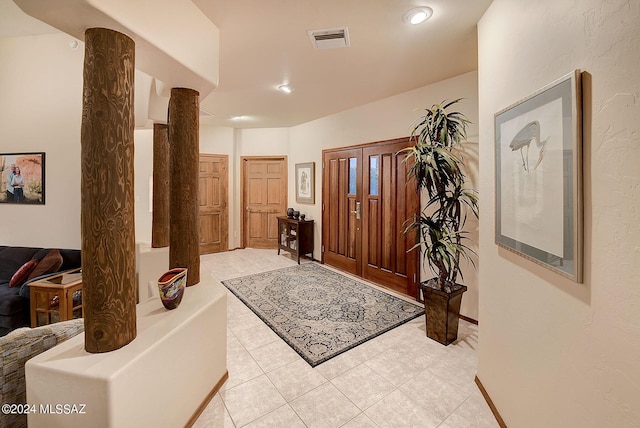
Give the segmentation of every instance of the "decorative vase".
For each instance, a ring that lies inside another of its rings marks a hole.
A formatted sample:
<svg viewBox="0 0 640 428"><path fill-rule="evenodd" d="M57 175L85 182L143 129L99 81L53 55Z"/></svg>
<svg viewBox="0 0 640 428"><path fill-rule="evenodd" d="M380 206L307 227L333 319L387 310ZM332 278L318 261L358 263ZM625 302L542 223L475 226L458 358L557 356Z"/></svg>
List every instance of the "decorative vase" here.
<svg viewBox="0 0 640 428"><path fill-rule="evenodd" d="M166 309L174 309L180 305L183 296L186 283L187 273L187 268L174 268L164 273L158 280L159 293L162 303Z"/></svg>
<svg viewBox="0 0 640 428"><path fill-rule="evenodd" d="M288 208L287 210L287 214L288 218L293 218L294 213L294 209L292 208Z"/></svg>
<svg viewBox="0 0 640 428"><path fill-rule="evenodd" d="M305 214L300 214L300 221L304 221L306 216Z"/></svg>
<svg viewBox="0 0 640 428"><path fill-rule="evenodd" d="M296 210L293 213L293 217L294 219L298 219L300 215L300 212Z"/></svg>

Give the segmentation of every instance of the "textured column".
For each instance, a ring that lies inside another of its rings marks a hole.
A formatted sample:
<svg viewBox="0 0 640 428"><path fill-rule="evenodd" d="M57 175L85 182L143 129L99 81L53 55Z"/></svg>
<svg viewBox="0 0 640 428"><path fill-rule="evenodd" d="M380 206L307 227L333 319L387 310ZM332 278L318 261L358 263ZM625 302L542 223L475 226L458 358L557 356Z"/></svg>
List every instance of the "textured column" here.
<svg viewBox="0 0 640 428"><path fill-rule="evenodd" d="M81 221L82 243L83 297L85 324L85 348L92 353L108 352L125 346L136 337L136 283L134 197L134 42L128 37L115 31L93 27L85 32L85 44L83 106L81 137Z"/></svg>
<svg viewBox="0 0 640 428"><path fill-rule="evenodd" d="M169 147L167 129L167 125L155 123L153 129L153 202L152 225L152 248L160 248L169 246L169 204L170 200L169 173Z"/></svg>
<svg viewBox="0 0 640 428"><path fill-rule="evenodd" d="M186 88L172 88L169 106L168 132L170 151L170 239L169 259L170 268L183 267L188 268L187 279L187 287L199 283L200 279L199 230L198 209L199 145L199 95L198 91Z"/></svg>

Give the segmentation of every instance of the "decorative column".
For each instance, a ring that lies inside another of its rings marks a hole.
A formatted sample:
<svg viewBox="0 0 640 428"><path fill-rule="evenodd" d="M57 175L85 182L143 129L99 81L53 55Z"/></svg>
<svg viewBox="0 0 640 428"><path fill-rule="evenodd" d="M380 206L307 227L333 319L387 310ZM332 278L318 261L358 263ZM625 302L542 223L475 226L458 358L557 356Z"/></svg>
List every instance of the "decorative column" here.
<svg viewBox="0 0 640 428"><path fill-rule="evenodd" d="M85 34L83 105L81 136L81 211L83 298L85 325L85 349L91 353L101 353L116 350L130 343L136 336L136 281L134 195L134 87L135 45L132 39L118 32L102 28L90 28Z"/></svg>
<svg viewBox="0 0 640 428"><path fill-rule="evenodd" d="M167 128L165 124L154 123L153 132L153 202L152 225L152 248L160 248L169 246L169 204L170 200L169 173L169 148Z"/></svg>
<svg viewBox="0 0 640 428"><path fill-rule="evenodd" d="M172 88L169 104L168 132L170 151L170 237L169 260L170 268L183 267L188 268L187 279L187 287L200 282L199 227L198 211L199 143L199 92L195 90L186 88Z"/></svg>

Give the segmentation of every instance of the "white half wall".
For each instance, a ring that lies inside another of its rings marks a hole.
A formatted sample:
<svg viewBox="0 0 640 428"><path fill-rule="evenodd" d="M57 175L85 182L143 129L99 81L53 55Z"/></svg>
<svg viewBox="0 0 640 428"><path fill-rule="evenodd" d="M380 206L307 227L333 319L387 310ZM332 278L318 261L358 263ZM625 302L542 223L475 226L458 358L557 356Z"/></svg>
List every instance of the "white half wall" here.
<svg viewBox="0 0 640 428"><path fill-rule="evenodd" d="M82 93L83 49L72 50L69 45L72 37L62 34L9 38L0 38L0 143L0 153L27 152L45 152L45 205L22 205L4 204L0 206L0 245L12 245L42 247L80 248L80 135L82 112Z"/></svg>
<svg viewBox="0 0 640 428"><path fill-rule="evenodd" d="M640 261L640 76L640 0L585 1L561 0L494 0L479 25L480 194L483 201L480 224L481 285L478 375L508 427L631 427L640 424ZM586 71L584 114L584 284L577 284L516 255L498 248L494 243L494 114L574 69Z"/></svg>

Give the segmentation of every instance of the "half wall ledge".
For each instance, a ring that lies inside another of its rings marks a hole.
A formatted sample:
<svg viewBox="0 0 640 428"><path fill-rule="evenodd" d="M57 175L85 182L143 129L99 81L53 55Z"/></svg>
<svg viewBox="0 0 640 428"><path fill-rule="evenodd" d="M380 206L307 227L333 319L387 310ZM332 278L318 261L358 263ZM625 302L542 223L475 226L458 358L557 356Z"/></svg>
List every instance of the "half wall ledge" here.
<svg viewBox="0 0 640 428"><path fill-rule="evenodd" d="M151 299L137 306L137 337L130 344L112 352L93 354L84 351L84 335L79 335L29 360L25 367L28 405L35 405L38 412L28 414L28 427L88 427L185 426L196 417L227 377L226 354L226 292L222 284L207 274L203 274L199 285L187 288L180 307L170 311L166 310L159 299ZM83 414L54 414L57 405L71 409L75 403L77 411L83 405ZM49 413L39 412L41 408L48 409L52 409Z"/></svg>

